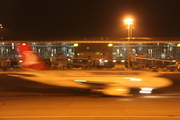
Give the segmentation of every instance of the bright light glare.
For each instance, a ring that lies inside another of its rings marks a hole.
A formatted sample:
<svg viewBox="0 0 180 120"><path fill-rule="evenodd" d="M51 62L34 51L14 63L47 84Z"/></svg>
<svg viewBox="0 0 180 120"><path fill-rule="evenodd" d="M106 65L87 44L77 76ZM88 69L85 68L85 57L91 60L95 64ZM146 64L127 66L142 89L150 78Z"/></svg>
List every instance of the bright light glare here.
<svg viewBox="0 0 180 120"><path fill-rule="evenodd" d="M20 60L19 60L20 63L24 61Z"/></svg>
<svg viewBox="0 0 180 120"><path fill-rule="evenodd" d="M152 92L150 91L141 91L138 93L145 93L150 94Z"/></svg>
<svg viewBox="0 0 180 120"><path fill-rule="evenodd" d="M108 60L104 60L104 62L108 62Z"/></svg>
<svg viewBox="0 0 180 120"><path fill-rule="evenodd" d="M112 47L114 45L112 44L108 44L108 47Z"/></svg>
<svg viewBox="0 0 180 120"><path fill-rule="evenodd" d="M147 90L152 91L152 88L141 88L141 90Z"/></svg>
<svg viewBox="0 0 180 120"><path fill-rule="evenodd" d="M176 45L179 47L180 47L180 44Z"/></svg>
<svg viewBox="0 0 180 120"><path fill-rule="evenodd" d="M126 77L123 78L126 79L130 79L130 81L142 81L142 79L138 79ZM141 89L144 90L144 88ZM146 88L145 87L145 89L146 89Z"/></svg>
<svg viewBox="0 0 180 120"><path fill-rule="evenodd" d="M124 20L125 24L129 24L127 25L132 24L133 24L132 21L134 20L130 19L126 19Z"/></svg>
<svg viewBox="0 0 180 120"><path fill-rule="evenodd" d="M142 79L139 79L131 78L130 81L142 81Z"/></svg>
<svg viewBox="0 0 180 120"><path fill-rule="evenodd" d="M113 60L113 62L116 62L116 60Z"/></svg>
<svg viewBox="0 0 180 120"><path fill-rule="evenodd" d="M150 88L141 88L141 91L138 93L148 93L146 94L152 93L152 90L154 89Z"/></svg>
<svg viewBox="0 0 180 120"><path fill-rule="evenodd" d="M121 62L125 62L125 60L121 60Z"/></svg>
<svg viewBox="0 0 180 120"><path fill-rule="evenodd" d="M74 44L74 47L77 47L78 45L79 44Z"/></svg>
<svg viewBox="0 0 180 120"><path fill-rule="evenodd" d="M26 45L26 43L22 43L22 45Z"/></svg>

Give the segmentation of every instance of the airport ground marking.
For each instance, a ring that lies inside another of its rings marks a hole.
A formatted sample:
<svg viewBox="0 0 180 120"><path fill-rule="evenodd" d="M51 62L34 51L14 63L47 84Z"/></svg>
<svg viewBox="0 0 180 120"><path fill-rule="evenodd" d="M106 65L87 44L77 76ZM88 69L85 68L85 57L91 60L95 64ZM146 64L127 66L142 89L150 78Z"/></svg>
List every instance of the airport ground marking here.
<svg viewBox="0 0 180 120"><path fill-rule="evenodd" d="M147 116L149 115L143 116L130 116L126 115L128 116L0 116L0 119L4 118L2 119L8 119L17 118L15 119L20 118L105 118L103 117L108 118L180 118L180 115L156 115L152 116L154 115L151 115Z"/></svg>

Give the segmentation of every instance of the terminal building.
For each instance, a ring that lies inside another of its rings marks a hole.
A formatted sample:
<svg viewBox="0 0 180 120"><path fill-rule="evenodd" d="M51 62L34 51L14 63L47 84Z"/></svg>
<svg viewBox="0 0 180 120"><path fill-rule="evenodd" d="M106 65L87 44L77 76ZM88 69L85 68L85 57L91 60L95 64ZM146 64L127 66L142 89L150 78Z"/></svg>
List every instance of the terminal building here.
<svg viewBox="0 0 180 120"><path fill-rule="evenodd" d="M71 58L77 58L75 57L83 58L92 57L94 58L115 59L119 60L124 59L128 60L128 48L129 50L129 54L133 55L134 56L142 55L146 57L146 58L161 59L180 59L180 47L179 49L180 43L180 37L146 37L114 38L104 38L100 37L102 38L77 38L59 39L53 40L55 39L45 40L7 40L1 39L0 42L0 59L16 59L18 58L17 53L15 49L18 45L18 43L22 42L24 43L28 43L32 45L32 49L44 59L48 59L55 54L62 53L68 57Z"/></svg>

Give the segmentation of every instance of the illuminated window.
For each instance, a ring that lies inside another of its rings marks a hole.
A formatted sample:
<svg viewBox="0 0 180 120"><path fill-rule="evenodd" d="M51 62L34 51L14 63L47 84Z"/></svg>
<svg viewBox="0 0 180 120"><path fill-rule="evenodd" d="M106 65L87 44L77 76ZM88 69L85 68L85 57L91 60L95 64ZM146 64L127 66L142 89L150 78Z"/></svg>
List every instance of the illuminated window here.
<svg viewBox="0 0 180 120"><path fill-rule="evenodd" d="M173 47L170 47L170 51L172 51Z"/></svg>
<svg viewBox="0 0 180 120"><path fill-rule="evenodd" d="M164 55L166 53L166 49L164 49Z"/></svg>

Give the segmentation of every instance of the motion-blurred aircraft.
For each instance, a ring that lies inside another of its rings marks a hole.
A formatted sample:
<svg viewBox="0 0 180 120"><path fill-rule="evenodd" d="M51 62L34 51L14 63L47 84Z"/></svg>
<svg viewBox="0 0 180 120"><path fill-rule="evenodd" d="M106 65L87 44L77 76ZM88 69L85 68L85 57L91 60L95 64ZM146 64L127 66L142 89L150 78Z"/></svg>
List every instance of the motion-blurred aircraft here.
<svg viewBox="0 0 180 120"><path fill-rule="evenodd" d="M17 76L18 77L23 78L29 80L56 86L70 87L86 89L90 89L95 92L99 92L106 95L120 96L124 96L129 94L131 88L138 88L141 90L140 93L151 93L152 89L169 86L173 83L171 81L160 76L162 75L154 72L140 71L136 71L104 70L53 70L48 67L38 55L34 52L29 44L24 43L20 43L18 49L18 54L19 52L21 57L20 60L21 64L24 70L16 74Z"/></svg>

